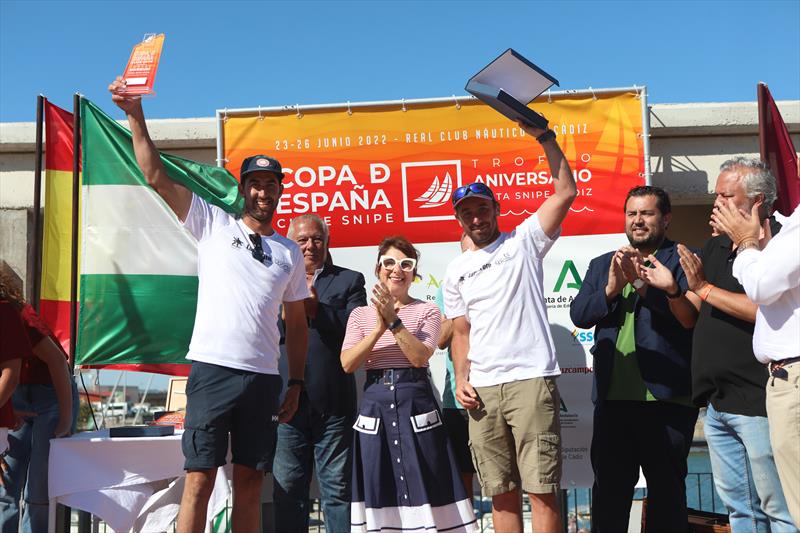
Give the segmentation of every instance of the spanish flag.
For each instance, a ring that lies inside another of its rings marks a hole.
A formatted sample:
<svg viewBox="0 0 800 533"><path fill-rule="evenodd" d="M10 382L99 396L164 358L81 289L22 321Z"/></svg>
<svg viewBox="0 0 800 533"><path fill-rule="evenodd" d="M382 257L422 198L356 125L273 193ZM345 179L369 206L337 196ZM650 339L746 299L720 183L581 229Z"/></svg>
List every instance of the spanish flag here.
<svg viewBox="0 0 800 533"><path fill-rule="evenodd" d="M74 158L73 141L73 114L44 100L44 112L46 139L45 162L45 192L41 286L40 315L54 332L65 351L69 354L70 340L70 290L72 245L71 238L73 163Z"/></svg>

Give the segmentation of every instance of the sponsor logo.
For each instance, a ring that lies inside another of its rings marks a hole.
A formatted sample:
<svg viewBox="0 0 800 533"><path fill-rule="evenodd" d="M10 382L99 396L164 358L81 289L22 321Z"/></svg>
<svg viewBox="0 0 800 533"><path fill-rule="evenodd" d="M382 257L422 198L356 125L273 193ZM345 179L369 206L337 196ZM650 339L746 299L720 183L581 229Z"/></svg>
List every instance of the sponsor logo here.
<svg viewBox="0 0 800 533"><path fill-rule="evenodd" d="M573 289L580 289L582 284L582 280L573 261L571 260L566 260L563 265L553 290L553 292L560 292L568 274L571 278L571 281L567 281L566 286Z"/></svg>
<svg viewBox="0 0 800 533"><path fill-rule="evenodd" d="M590 345L594 344L594 330L580 330L576 328L571 333L573 340L574 344L585 345Z"/></svg>
<svg viewBox="0 0 800 533"><path fill-rule="evenodd" d="M243 243L238 237L234 237L232 243L231 242L231 247L237 249L242 247Z"/></svg>
<svg viewBox="0 0 800 533"><path fill-rule="evenodd" d="M460 160L447 160L445 161L428 161L401 163L404 215L404 221L409 222L436 221L452 221L454 216L450 201L453 190L462 184Z"/></svg>

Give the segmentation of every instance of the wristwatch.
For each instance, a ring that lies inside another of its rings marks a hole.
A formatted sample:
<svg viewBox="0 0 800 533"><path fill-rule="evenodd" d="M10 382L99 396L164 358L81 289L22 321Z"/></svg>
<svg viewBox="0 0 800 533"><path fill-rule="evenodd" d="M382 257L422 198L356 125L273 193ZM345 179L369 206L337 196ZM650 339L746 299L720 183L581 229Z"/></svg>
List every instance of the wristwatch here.
<svg viewBox="0 0 800 533"><path fill-rule="evenodd" d="M388 330L393 332L397 329L403 326L403 324L400 318L398 316L398 318L388 325L387 328Z"/></svg>
<svg viewBox="0 0 800 533"><path fill-rule="evenodd" d="M295 385L299 385L301 387L301 391L304 387L304 381L303 379L299 379L291 378L293 379L289 379L287 384L289 388L290 387Z"/></svg>
<svg viewBox="0 0 800 533"><path fill-rule="evenodd" d="M637 290L645 286L645 282L641 279L638 278L632 282L632 286Z"/></svg>

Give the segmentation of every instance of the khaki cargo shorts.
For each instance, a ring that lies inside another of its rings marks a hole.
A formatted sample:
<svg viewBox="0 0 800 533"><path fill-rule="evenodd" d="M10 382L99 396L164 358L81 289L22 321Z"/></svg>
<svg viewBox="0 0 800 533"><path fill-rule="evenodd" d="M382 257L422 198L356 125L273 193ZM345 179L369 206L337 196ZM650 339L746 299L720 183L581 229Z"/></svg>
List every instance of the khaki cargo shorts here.
<svg viewBox="0 0 800 533"><path fill-rule="evenodd" d="M469 424L470 446L473 460L484 496L493 496L505 493L520 487L527 493L539 494L552 493L559 489L562 465L559 415L560 397L554 377L539 377L492 386L475 388L481 403L480 407L469 411Z"/></svg>

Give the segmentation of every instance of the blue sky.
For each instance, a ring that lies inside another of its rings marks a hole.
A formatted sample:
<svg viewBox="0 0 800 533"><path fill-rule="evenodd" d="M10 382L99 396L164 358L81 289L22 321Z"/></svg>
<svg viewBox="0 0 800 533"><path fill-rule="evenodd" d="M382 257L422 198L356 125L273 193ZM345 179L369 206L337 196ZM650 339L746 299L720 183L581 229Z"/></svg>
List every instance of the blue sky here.
<svg viewBox="0 0 800 533"><path fill-rule="evenodd" d="M558 78L563 89L575 89L648 85L650 102L755 101L757 81L766 81L776 99L800 99L800 1L598 2L559 1L531 2L208 2L197 1L49 2L0 0L0 121L33 121L36 95L41 92L61 106L71 106L71 93L79 91L109 110L112 106L105 91L109 82L123 70L132 46L146 33L165 32L165 49L156 84L157 96L146 103L148 115L154 118L211 116L217 108L249 107L464 95L464 83L476 70L511 46Z"/></svg>

